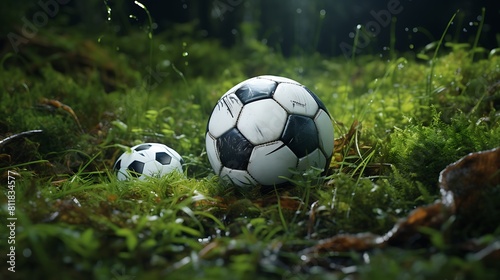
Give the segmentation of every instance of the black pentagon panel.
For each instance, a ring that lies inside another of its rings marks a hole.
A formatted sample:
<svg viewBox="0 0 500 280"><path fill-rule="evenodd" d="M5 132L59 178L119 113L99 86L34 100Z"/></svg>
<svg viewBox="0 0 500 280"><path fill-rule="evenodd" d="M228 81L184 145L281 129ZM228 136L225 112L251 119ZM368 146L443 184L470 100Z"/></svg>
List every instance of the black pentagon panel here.
<svg viewBox="0 0 500 280"><path fill-rule="evenodd" d="M140 177L143 172L145 163L138 161L133 161L128 167L127 169L131 171L130 174L131 176L136 177Z"/></svg>
<svg viewBox="0 0 500 280"><path fill-rule="evenodd" d="M169 165L171 163L172 157L168 154L165 152L157 152L155 156L155 160L163 165Z"/></svg>
<svg viewBox="0 0 500 280"><path fill-rule="evenodd" d="M282 136L282 140L295 154L299 158L303 157L309 153L313 151L319 147L318 131L314 122L311 118L303 116L297 115L290 115L287 122Z"/></svg>
<svg viewBox="0 0 500 280"><path fill-rule="evenodd" d="M134 149L136 151L141 151L149 149L152 145L150 144L143 144L139 146Z"/></svg>
<svg viewBox="0 0 500 280"><path fill-rule="evenodd" d="M262 79L252 79L241 86L235 93L237 97L241 100L243 104L247 104L253 101L262 99L272 97L278 84L273 81Z"/></svg>
<svg viewBox="0 0 500 280"><path fill-rule="evenodd" d="M304 87L311 95L314 98L318 105L320 109L322 109L324 111L330 116L330 114L328 110L324 104L315 93L314 93L306 87Z"/></svg>
<svg viewBox="0 0 500 280"><path fill-rule="evenodd" d="M217 139L217 150L219 151L221 163L226 167L231 169L242 170L246 170L248 163L249 159L253 149L253 146L235 127L227 132Z"/></svg>
<svg viewBox="0 0 500 280"><path fill-rule="evenodd" d="M122 159L118 160L115 164L113 168L115 170L119 170L121 167L121 160Z"/></svg>

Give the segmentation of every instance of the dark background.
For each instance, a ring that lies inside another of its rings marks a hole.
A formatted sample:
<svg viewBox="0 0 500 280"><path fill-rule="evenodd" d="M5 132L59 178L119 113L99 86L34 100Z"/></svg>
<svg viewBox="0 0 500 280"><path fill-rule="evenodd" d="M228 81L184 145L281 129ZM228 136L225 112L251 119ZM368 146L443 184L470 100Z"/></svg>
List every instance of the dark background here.
<svg viewBox="0 0 500 280"><path fill-rule="evenodd" d="M315 0L171 0L167 1L151 0L141 0L153 17L154 33L167 32L182 23L196 23L196 36L202 39L207 38L217 39L225 46L232 46L249 34L242 32L242 25L250 27L255 38L287 56L315 52L331 56L338 56L344 54L341 43L352 45L356 25L364 26L375 18L371 15L387 9L390 0ZM482 8L486 7L486 15L479 45L487 49L498 48L500 39L500 11L498 1L490 0L471 1L399 0L402 11L398 15L393 35L397 51L417 51L427 44L438 40L455 12L460 10L449 31L448 41L472 44L477 31ZM110 23L117 26L116 32L125 34L138 26L145 26L147 22L146 12L132 1L108 1L98 0L78 1L74 0L60 6L65 15L57 15L49 24L61 23L67 26L69 33L75 27L80 27L92 34L102 32L104 26ZM16 26L22 26L22 16L28 17L40 9L36 1L24 1L4 0L0 14L0 30L4 42L5 35ZM377 54L389 50L391 35L391 25L380 27L370 39L361 46L364 53ZM111 21L107 22L106 2L111 9Z"/></svg>
<svg viewBox="0 0 500 280"><path fill-rule="evenodd" d="M199 24L199 28L206 31L207 36L218 38L226 45L232 45L238 40L239 28L242 22L250 22L256 28L258 39L262 40L272 47L282 51L286 55L315 51L330 55L342 55L340 43L353 44L352 36L358 23L364 26L374 19L371 13L386 10L390 0L365 0L343 1L321 0L314 1L308 0L226 0L190 1L186 0L164 1L144 0L143 2L150 10L161 30L169 28L172 24L196 20ZM499 47L500 21L499 1L489 0L471 1L399 0L402 12L396 15L397 21L395 28L396 48L401 51L408 51L411 43L417 49L439 39L454 13L460 10L449 31L451 41L472 43L477 31L482 8L486 9L485 22L481 36L480 45L489 49ZM381 28L375 37L371 37L369 44L365 48L372 53L382 51L390 45L391 25ZM325 13L322 21L319 13L323 10ZM136 14L141 14L136 7L132 7ZM421 31L414 32L414 27Z"/></svg>

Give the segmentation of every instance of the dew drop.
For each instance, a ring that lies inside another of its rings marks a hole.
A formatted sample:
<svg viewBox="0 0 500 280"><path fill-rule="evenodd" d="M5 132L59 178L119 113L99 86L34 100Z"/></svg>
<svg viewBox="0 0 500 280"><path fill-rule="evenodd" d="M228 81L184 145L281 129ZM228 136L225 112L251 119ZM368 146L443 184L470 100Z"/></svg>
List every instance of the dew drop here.
<svg viewBox="0 0 500 280"><path fill-rule="evenodd" d="M23 251L23 256L26 258L30 257L32 254L32 252L30 248L25 248Z"/></svg>

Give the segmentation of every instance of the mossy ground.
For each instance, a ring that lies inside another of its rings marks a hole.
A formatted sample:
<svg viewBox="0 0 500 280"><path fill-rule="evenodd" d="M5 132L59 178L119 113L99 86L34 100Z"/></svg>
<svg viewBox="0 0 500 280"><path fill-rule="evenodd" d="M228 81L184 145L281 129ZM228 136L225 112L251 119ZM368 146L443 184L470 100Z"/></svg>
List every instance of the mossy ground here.
<svg viewBox="0 0 500 280"><path fill-rule="evenodd" d="M354 59L328 58L315 54L286 58L250 37L232 49L223 48L215 41L194 37L191 24L165 35L157 34L151 42L143 32L114 38L106 36L98 43L95 38L67 37L41 32L17 55L5 54L0 65L1 103L0 138L37 128L44 131L10 141L0 147L0 176L6 193L9 172L15 172L16 274L5 269L8 232L1 230L2 275L15 278L100 279L262 279L329 279L349 276L362 279L413 278L494 278L500 274L499 268L473 254L463 254L437 231L429 247L392 248L361 253L333 253L317 256L316 263L304 263L299 252L321 240L340 233L385 232L398 220L417 206L433 202L438 196L438 174L444 167L469 153L498 146L500 142L500 56L473 52L465 47L443 47L436 60L417 59L415 54L391 54L392 58L367 55ZM335 156L327 175L322 176L314 170L296 176L287 187L266 192L257 189L247 192L221 184L213 174L204 151L207 120L216 101L225 91L240 81L260 74L273 74L295 79L314 91L328 107L334 119L336 142ZM165 143L178 151L186 160L185 173L146 181L117 182L111 168L123 147L147 141ZM500 208L488 202L487 224L479 223L455 235L489 244L500 241L500 227L490 225L499 222ZM1 196L1 220L6 221L8 216L7 197ZM71 107L75 115L64 109L61 103ZM499 198L498 189L489 195Z"/></svg>

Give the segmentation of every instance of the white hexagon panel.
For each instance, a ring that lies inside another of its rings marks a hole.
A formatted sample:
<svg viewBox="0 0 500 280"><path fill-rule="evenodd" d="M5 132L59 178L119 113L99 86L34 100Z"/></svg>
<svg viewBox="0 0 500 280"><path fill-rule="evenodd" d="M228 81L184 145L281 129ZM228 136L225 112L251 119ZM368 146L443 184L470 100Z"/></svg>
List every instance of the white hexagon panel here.
<svg viewBox="0 0 500 280"><path fill-rule="evenodd" d="M311 167L311 166L324 169L326 166L327 159L319 149L316 149L316 150L301 158L299 160L298 164L297 169L300 170L304 171Z"/></svg>
<svg viewBox="0 0 500 280"><path fill-rule="evenodd" d="M208 158L211 165L214 171L218 174L222 168L222 164L219 158L220 158L219 153L217 149L217 144L216 139L212 136L210 132L209 131L206 135L206 146Z"/></svg>
<svg viewBox="0 0 500 280"><path fill-rule="evenodd" d="M246 170L238 170L232 169L225 167L223 167L219 175L222 180L228 181L232 183L241 187L251 187L257 184L259 183L253 178L250 175Z"/></svg>
<svg viewBox="0 0 500 280"><path fill-rule="evenodd" d="M273 98L278 102L290 113L302 115L312 117L317 113L318 109L318 105L316 101L313 97L304 87L299 85L283 83L278 85L274 94Z"/></svg>
<svg viewBox="0 0 500 280"><path fill-rule="evenodd" d="M254 145L257 145L279 139L281 135L287 119L287 113L276 101L270 98L268 98L252 102L244 106L237 124L237 128L245 137L249 141Z"/></svg>
<svg viewBox="0 0 500 280"><path fill-rule="evenodd" d="M296 81L289 78L279 76L267 75L263 75L261 76L256 77L256 79L265 79L273 81L280 83L286 83L298 85L302 85Z"/></svg>
<svg viewBox="0 0 500 280"><path fill-rule="evenodd" d="M212 133L212 135L216 138L220 136L235 126L240 113L243 107L243 104L234 93L232 93L222 97L218 102L212 113L208 126L208 130Z"/></svg>
<svg viewBox="0 0 500 280"><path fill-rule="evenodd" d="M272 185L286 182L285 178L279 178L280 176L289 177L293 174L288 170L291 168L296 168L298 159L292 151L281 141L277 141L270 144L266 144L255 147L250 157L248 168L248 172L258 178L258 182L263 185Z"/></svg>

